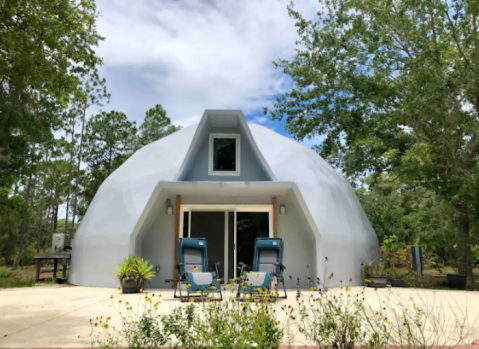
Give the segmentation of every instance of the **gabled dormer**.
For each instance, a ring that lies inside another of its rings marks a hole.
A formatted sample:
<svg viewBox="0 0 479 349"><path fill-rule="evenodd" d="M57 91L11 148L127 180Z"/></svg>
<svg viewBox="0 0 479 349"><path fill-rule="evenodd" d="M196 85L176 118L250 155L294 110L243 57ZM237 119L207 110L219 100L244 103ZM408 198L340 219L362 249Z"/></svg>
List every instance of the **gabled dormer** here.
<svg viewBox="0 0 479 349"><path fill-rule="evenodd" d="M243 182L258 181L273 181L273 175L257 146L241 111L223 110L206 110L199 124L177 179L179 181L239 181Z"/></svg>

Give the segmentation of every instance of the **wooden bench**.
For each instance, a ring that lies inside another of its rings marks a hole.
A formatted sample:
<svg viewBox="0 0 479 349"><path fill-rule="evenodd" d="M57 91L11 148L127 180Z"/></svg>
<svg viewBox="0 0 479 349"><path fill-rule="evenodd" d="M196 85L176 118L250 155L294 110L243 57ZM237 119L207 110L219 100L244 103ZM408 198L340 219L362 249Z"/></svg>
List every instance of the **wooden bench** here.
<svg viewBox="0 0 479 349"><path fill-rule="evenodd" d="M60 252L58 253L36 254L35 256L36 272L35 281L39 281L40 277L41 265L43 260L53 260L54 262L53 275L53 279L56 279L56 277L58 266L58 260L65 260L65 263L63 265L63 279L66 280L66 273L68 260L71 260L71 252Z"/></svg>

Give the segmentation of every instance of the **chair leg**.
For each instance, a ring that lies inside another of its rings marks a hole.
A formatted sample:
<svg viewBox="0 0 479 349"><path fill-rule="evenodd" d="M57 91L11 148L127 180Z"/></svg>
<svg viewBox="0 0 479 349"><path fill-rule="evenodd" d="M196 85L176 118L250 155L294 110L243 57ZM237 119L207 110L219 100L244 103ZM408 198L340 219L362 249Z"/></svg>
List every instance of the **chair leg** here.
<svg viewBox="0 0 479 349"><path fill-rule="evenodd" d="M175 282L175 285L174 298L180 298L177 294L179 281L177 280L173 282Z"/></svg>
<svg viewBox="0 0 479 349"><path fill-rule="evenodd" d="M284 294L285 295L282 297L280 298L287 299L287 295L284 279L284 277L281 277L281 282L283 286Z"/></svg>

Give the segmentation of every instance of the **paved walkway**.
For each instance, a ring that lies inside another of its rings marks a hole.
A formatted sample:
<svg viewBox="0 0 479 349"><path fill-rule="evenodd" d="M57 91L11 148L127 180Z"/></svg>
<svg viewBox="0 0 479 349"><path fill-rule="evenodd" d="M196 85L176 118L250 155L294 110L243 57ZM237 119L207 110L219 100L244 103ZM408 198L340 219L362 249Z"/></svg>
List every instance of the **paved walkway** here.
<svg viewBox="0 0 479 349"><path fill-rule="evenodd" d="M110 298L111 295L120 296L120 292L115 289L105 288L75 287L63 286L44 286L39 287L16 289L0 289L0 348L73 348L86 347L90 332L89 320L98 316L111 317L110 325L117 328L121 327L120 317ZM440 291L409 289L378 290L366 289L366 299L371 306L380 309L387 303L387 298L402 299L405 303L411 298L420 305L426 302L442 313L444 319L456 316L468 318L466 325L469 335L466 342L470 343L479 338L479 321L476 321L479 311L479 292L453 291ZM149 290L150 293L162 293L162 303L159 310L161 314L169 313L175 306L186 306L173 298L173 291L169 290ZM291 343L297 345L305 345L305 340L297 333L292 333ZM287 305L296 304L295 291L289 291L287 300L281 301ZM123 295L123 299L133 304L137 303L142 295ZM350 292L355 293L361 292L361 288L353 288ZM448 335L448 328L443 328L444 334ZM332 294L342 292L338 290L331 290Z"/></svg>

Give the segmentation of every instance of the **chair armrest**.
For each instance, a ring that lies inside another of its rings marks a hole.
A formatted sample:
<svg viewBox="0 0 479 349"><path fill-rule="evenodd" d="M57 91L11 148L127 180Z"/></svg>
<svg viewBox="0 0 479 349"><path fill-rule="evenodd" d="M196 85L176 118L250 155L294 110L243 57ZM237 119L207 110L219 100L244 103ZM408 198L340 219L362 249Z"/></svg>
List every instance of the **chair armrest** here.
<svg viewBox="0 0 479 349"><path fill-rule="evenodd" d="M214 265L209 267L209 270L216 271L217 273L218 276L219 274L219 268L221 265L221 263L220 262L216 262Z"/></svg>
<svg viewBox="0 0 479 349"><path fill-rule="evenodd" d="M247 269L251 270L253 269L246 264L247 263L240 262L239 261L238 266L237 268L242 270L246 270Z"/></svg>
<svg viewBox="0 0 479 349"><path fill-rule="evenodd" d="M274 263L275 266L279 266L282 271L285 270L286 270L286 268L283 263L279 263L278 262Z"/></svg>

